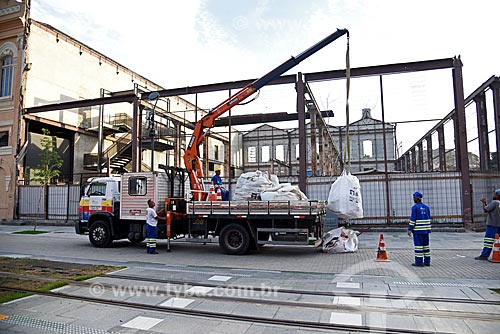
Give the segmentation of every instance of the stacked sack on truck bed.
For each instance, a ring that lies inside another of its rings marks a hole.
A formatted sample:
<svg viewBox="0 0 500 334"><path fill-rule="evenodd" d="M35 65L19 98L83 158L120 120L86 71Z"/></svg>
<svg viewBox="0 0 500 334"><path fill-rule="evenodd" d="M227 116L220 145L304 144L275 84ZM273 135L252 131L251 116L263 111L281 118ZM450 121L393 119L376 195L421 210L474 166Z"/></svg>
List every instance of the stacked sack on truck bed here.
<svg viewBox="0 0 500 334"><path fill-rule="evenodd" d="M265 201L280 200L308 200L307 196L296 186L293 186L289 183L280 184L277 176L273 175L269 176L267 172L258 171L243 173L238 179L233 197L233 200L251 200L260 199Z"/></svg>

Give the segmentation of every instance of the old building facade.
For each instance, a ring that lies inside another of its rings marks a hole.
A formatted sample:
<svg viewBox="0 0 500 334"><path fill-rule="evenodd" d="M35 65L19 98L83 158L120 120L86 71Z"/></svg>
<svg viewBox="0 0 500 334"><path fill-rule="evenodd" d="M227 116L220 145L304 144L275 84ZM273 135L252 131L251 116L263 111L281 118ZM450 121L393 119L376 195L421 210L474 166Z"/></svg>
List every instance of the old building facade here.
<svg viewBox="0 0 500 334"><path fill-rule="evenodd" d="M29 184L32 170L39 163L40 143L43 129L48 129L55 140L56 150L64 161L59 182L81 182L89 175L98 172L122 172L130 169L131 149L132 105L128 102L32 113L30 108L67 102L110 97L132 92L140 94L164 88L132 70L48 24L31 19L29 13L30 1L1 0L0 5L0 57L2 68L0 106L0 219L14 219L18 199L16 193L18 185ZM147 121L154 103L141 100L139 140L141 161L141 170L158 170L160 164L168 166L183 167L182 152L192 132L190 123L203 116L205 112L183 98L175 96L158 100L153 124ZM222 167L224 176L224 162L228 160L228 138L214 130L201 153L205 172L209 174L216 167Z"/></svg>
<svg viewBox="0 0 500 334"><path fill-rule="evenodd" d="M258 169L265 170L270 170L279 175L299 175L299 138L298 129L281 129L267 124L258 127L242 135L244 171L250 171ZM379 120L372 118L370 109L363 109L361 119L350 124L349 129L351 173L375 170L385 170L384 155L384 131L385 133L385 149L388 161L387 170L393 172L395 164L395 153L396 133L395 125L388 123L384 124ZM343 152L347 149L346 140L346 127L329 126L327 131L318 131L318 127L312 126L313 122L308 122L306 128L307 176L333 176L339 174L339 170L334 168L340 161L345 162L344 155L340 156L337 152Z"/></svg>

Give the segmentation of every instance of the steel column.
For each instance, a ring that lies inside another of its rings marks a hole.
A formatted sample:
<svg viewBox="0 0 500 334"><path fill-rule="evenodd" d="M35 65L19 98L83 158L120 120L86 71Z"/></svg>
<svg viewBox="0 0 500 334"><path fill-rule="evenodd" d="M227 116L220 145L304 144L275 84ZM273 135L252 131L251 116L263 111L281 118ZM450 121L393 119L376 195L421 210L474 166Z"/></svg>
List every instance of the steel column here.
<svg viewBox="0 0 500 334"><path fill-rule="evenodd" d="M102 172L102 167L103 141L104 137L103 135L104 113L104 105L102 104L100 105L99 106L99 115L98 136L98 145L97 168L97 172L100 173ZM100 98L104 98L104 90L102 87L100 90ZM108 169L108 173L110 172Z"/></svg>
<svg viewBox="0 0 500 334"><path fill-rule="evenodd" d="M428 136L426 139L427 143L427 167L428 171L433 171L433 151L432 140L432 136Z"/></svg>
<svg viewBox="0 0 500 334"><path fill-rule="evenodd" d="M462 152L460 148L461 143L460 142L460 131L459 120L456 118L458 117L457 113L454 113L451 119L452 119L454 128L454 135L455 155L455 170L460 171L461 169L461 156Z"/></svg>
<svg viewBox="0 0 500 334"><path fill-rule="evenodd" d="M446 171L446 159L445 140L444 127L442 124L441 126L437 128L438 138L438 142L439 146L438 150L439 154L439 170L442 171Z"/></svg>
<svg viewBox="0 0 500 334"><path fill-rule="evenodd" d="M497 165L494 167L500 170L500 114L500 82L496 81L490 85L493 92L494 117L495 126L496 144L496 153Z"/></svg>
<svg viewBox="0 0 500 334"><path fill-rule="evenodd" d="M387 153L387 141L386 134L385 111L384 99L383 88L383 78L381 74L379 77L380 90L381 104L381 112L383 128L383 143L384 165L385 188L386 202L386 214L387 224L391 224L391 216L389 182L388 172Z"/></svg>
<svg viewBox="0 0 500 334"><path fill-rule="evenodd" d="M411 172L416 172L417 170L417 162L416 151L416 147L413 147L411 150Z"/></svg>
<svg viewBox="0 0 500 334"><path fill-rule="evenodd" d="M457 124L455 125L458 132L459 139L455 141L460 145L455 151L459 151L460 161L458 168L461 172L462 185L462 198L463 218L464 226L469 228L472 223L472 202L470 178L469 167L467 143L466 121L465 110L463 85L462 64L460 58L454 58L454 66L452 71L453 77L454 93L455 111Z"/></svg>
<svg viewBox="0 0 500 334"><path fill-rule="evenodd" d="M424 170L424 164L423 157L424 159L423 148L423 141L419 142L417 148L418 146L418 168L417 172L423 172Z"/></svg>
<svg viewBox="0 0 500 334"><path fill-rule="evenodd" d="M474 99L476 107L478 130L479 153L480 167L481 170L490 170L490 152L489 148L488 127L487 119L486 100L484 92L480 92Z"/></svg>
<svg viewBox="0 0 500 334"><path fill-rule="evenodd" d="M310 110L311 116L310 131L311 155L311 166L312 176L316 178L317 172L317 153L318 155L317 148L317 135L316 131L317 127L316 116L317 118L316 111L314 110Z"/></svg>
<svg viewBox="0 0 500 334"><path fill-rule="evenodd" d="M297 76L296 86L297 98L297 107L299 131L299 188L302 192L306 193L306 180L307 158L306 136L305 119L305 99L304 94L305 92L304 87L303 76L300 71Z"/></svg>
<svg viewBox="0 0 500 334"><path fill-rule="evenodd" d="M133 118L131 138L132 162L132 172L140 172L141 170L140 168L142 159L138 141L139 137L139 131L141 120L139 109L139 104L138 89L137 84L134 84L134 89L133 110Z"/></svg>

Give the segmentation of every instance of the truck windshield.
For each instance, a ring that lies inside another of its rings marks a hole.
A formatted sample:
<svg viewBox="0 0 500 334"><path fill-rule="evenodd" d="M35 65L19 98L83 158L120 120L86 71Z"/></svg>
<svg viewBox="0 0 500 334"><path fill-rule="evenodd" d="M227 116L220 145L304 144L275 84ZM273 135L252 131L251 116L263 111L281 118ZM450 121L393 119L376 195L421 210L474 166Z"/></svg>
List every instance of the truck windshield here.
<svg viewBox="0 0 500 334"><path fill-rule="evenodd" d="M103 183L97 182L91 184L87 192L87 195L90 196L105 196L106 192L106 183Z"/></svg>

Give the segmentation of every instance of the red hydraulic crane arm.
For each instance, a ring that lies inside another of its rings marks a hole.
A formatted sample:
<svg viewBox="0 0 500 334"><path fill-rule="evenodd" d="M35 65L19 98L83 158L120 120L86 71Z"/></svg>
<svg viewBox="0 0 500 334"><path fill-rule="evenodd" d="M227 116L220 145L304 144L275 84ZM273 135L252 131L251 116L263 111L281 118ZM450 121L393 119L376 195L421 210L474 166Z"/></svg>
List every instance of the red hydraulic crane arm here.
<svg viewBox="0 0 500 334"><path fill-rule="evenodd" d="M191 189L194 193L194 200L205 200L207 195L203 193L204 190L202 181L203 177L203 172L201 162L199 156L200 155L199 148L205 139L206 131L214 126L215 120L230 109L239 104L275 78L281 75L298 64L302 61L329 44L343 35L349 32L345 29L339 29L294 58L292 57L265 75L246 86L213 109L212 111L200 119L196 124L190 141L184 155L185 167L189 174Z"/></svg>

